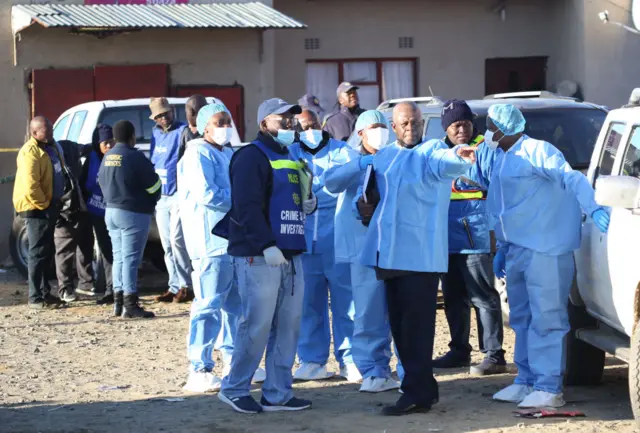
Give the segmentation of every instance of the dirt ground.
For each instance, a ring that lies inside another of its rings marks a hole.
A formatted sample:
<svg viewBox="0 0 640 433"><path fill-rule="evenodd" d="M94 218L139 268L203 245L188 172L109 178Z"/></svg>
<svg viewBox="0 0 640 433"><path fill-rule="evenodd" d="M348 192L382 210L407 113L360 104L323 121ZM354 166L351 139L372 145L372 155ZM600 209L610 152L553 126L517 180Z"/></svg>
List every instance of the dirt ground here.
<svg viewBox="0 0 640 433"><path fill-rule="evenodd" d="M514 405L492 402L491 395L513 380L512 374L483 378L471 378L464 370L438 375L441 402L429 413L398 418L383 417L378 413L382 405L394 402L400 395L395 391L371 395L358 393L359 386L339 379L295 384L297 396L313 400L313 409L297 413L262 414L250 416L238 414L219 401L216 395L195 395L181 391L187 375L185 349L189 305L154 304L150 296L163 288L162 276L146 276L144 305L158 315L157 319L130 321L110 317L110 308L95 306L92 301L79 301L62 310L34 312L26 307L27 291L25 283L12 272L0 274L0 432L192 432L196 433L275 432L368 432L392 433L409 432L519 432L523 431L588 433L593 432L634 432L635 427L629 403L626 366L609 358L603 384L597 387L571 388L566 391L567 409L583 411L588 417L581 419L524 420L513 416ZM435 354L442 354L447 350L448 330L443 311L439 310ZM505 350L512 359L514 334L508 329L505 334ZM259 399L259 387L255 387L254 398ZM331 369L338 371L335 361L331 360ZM473 361L480 361L481 355L476 352Z"/></svg>

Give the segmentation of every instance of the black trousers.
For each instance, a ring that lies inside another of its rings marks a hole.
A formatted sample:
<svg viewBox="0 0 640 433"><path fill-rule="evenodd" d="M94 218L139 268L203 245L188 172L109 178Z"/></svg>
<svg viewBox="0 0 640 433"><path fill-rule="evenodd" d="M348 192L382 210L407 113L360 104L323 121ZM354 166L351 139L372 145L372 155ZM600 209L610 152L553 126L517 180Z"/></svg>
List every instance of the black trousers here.
<svg viewBox="0 0 640 433"><path fill-rule="evenodd" d="M93 283L93 271L92 267L93 255L93 237L88 214L80 214L74 222L69 222L59 219L56 225L54 235L56 272L59 290L72 290L74 286L74 278L76 273L78 278L78 287L85 290L91 290ZM76 271L74 274L74 261Z"/></svg>
<svg viewBox="0 0 640 433"><path fill-rule="evenodd" d="M28 255L28 274L29 296L29 303L42 303L45 295L50 293L50 286L48 280L48 271L54 251L53 247L55 222L57 218L57 211L50 209L43 212L41 217L34 218L30 217L25 218L26 227L29 246Z"/></svg>
<svg viewBox="0 0 640 433"><path fill-rule="evenodd" d="M386 292L391 330L405 373L401 388L405 396L409 398L417 405L430 406L439 399L437 383L433 375L432 360L434 342L437 293L440 274L434 273L413 273L385 280Z"/></svg>
<svg viewBox="0 0 640 433"><path fill-rule="evenodd" d="M108 231L104 217L100 217L95 215L91 215L90 218L91 225L100 251L106 284L106 294L113 293L112 272L113 256L111 240Z"/></svg>

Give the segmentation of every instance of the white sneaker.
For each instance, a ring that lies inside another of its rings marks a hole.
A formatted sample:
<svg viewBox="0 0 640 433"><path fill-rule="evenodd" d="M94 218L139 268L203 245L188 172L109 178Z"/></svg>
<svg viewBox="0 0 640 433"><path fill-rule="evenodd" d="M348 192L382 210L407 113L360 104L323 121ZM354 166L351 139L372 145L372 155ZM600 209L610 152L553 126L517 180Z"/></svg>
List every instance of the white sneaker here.
<svg viewBox="0 0 640 433"><path fill-rule="evenodd" d="M556 394L551 393L537 390L529 394L517 407L524 408L542 408L551 407L555 408L564 406L565 404L562 393Z"/></svg>
<svg viewBox="0 0 640 433"><path fill-rule="evenodd" d="M309 381L318 380L322 380L330 378L334 376L334 373L327 370L327 366L314 363L307 363L303 362L294 374L293 378L296 380Z"/></svg>
<svg viewBox="0 0 640 433"><path fill-rule="evenodd" d="M516 384L512 384L498 392L499 393L494 394L493 399L500 401L514 403L519 403L523 401L527 396L533 392L533 388L529 386L525 385Z"/></svg>
<svg viewBox="0 0 640 433"><path fill-rule="evenodd" d="M214 392L220 390L222 382L221 379L210 372L200 371L198 372L190 372L187 383L184 385L183 389L190 392L199 393Z"/></svg>
<svg viewBox="0 0 640 433"><path fill-rule="evenodd" d="M252 383L261 383L265 381L266 379L266 371L262 368L259 367L255 372L252 381Z"/></svg>
<svg viewBox="0 0 640 433"><path fill-rule="evenodd" d="M352 383L357 383L362 380L362 376L358 369L354 363L346 363L340 370L340 375L348 381Z"/></svg>
<svg viewBox="0 0 640 433"><path fill-rule="evenodd" d="M378 393L400 388L400 383L391 378L370 377L365 379L364 379L362 384L359 390L361 392Z"/></svg>

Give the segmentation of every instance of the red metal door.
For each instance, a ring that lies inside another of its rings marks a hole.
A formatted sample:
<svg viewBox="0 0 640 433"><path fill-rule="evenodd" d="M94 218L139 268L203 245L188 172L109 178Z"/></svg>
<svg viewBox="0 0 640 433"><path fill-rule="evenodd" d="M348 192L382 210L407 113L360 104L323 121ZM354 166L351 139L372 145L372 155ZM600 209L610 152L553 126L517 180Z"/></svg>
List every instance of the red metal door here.
<svg viewBox="0 0 640 433"><path fill-rule="evenodd" d="M37 69L32 71L31 78L31 113L32 117L40 115L47 117L51 122L55 122L59 115L72 106L87 102L94 101L93 69Z"/></svg>
<svg viewBox="0 0 640 433"><path fill-rule="evenodd" d="M169 87L168 82L168 65L164 64L158 64L156 65L134 65L112 66L96 66L94 70L95 92L95 100L115 100L137 98L146 98L166 96Z"/></svg>
<svg viewBox="0 0 640 433"><path fill-rule="evenodd" d="M243 86L237 84L230 86L202 85L198 86L183 86L175 87L173 93L175 97L189 97L195 94L200 94L207 97L214 97L219 99L223 102L230 112L238 131L241 140L244 140L245 125L244 124L244 103Z"/></svg>

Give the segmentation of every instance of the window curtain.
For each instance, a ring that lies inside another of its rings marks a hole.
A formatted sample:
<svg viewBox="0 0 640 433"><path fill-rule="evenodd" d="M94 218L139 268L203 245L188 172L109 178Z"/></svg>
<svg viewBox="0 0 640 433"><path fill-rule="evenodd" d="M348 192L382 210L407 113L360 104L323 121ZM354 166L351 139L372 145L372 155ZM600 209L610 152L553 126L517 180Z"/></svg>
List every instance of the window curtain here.
<svg viewBox="0 0 640 433"><path fill-rule="evenodd" d="M382 71L383 99L386 100L392 99L414 97L414 86L415 80L414 73L413 62L409 61L389 61L382 64Z"/></svg>
<svg viewBox="0 0 640 433"><path fill-rule="evenodd" d="M372 110L377 108L380 103L379 94L379 86L375 85L367 85L365 86L359 86L358 93L359 98L360 102L360 107L366 110Z"/></svg>
<svg viewBox="0 0 640 433"><path fill-rule="evenodd" d="M344 81L369 82L377 82L377 77L376 62L345 62L344 65Z"/></svg>
<svg viewBox="0 0 640 433"><path fill-rule="evenodd" d="M307 63L307 93L317 97L321 106L327 114L333 111L337 101L336 94L336 90L339 84L338 63L324 62L318 63Z"/></svg>

